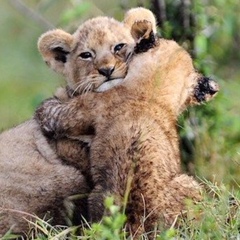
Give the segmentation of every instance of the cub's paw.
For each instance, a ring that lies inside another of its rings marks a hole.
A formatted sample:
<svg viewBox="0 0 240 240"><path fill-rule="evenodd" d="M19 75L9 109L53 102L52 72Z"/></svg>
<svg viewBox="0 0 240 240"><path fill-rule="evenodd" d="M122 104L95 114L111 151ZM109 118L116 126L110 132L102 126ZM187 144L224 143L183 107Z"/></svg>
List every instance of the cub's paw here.
<svg viewBox="0 0 240 240"><path fill-rule="evenodd" d="M89 196L88 201L88 206L89 220L91 223L98 222L101 220L104 215L105 211L104 202L104 200L106 196L103 192L100 192L95 189L94 189Z"/></svg>
<svg viewBox="0 0 240 240"><path fill-rule="evenodd" d="M37 109L34 116L36 120L39 124L42 131L47 137L58 137L59 135L58 123L58 119L61 109L62 105L60 100L56 98L50 98L52 99L45 100Z"/></svg>

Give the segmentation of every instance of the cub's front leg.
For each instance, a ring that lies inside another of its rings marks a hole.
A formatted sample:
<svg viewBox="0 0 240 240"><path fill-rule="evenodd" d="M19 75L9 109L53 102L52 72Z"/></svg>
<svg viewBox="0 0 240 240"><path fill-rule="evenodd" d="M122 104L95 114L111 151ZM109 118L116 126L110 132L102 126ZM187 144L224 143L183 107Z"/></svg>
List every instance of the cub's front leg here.
<svg viewBox="0 0 240 240"><path fill-rule="evenodd" d="M35 118L39 124L43 132L46 136L55 138L56 139L61 138L67 136L71 136L76 137L80 135L89 134L92 130L92 124L90 111L88 109L84 109L85 104L81 103L81 98L77 97L66 102L63 102L55 97L56 98L51 98L44 101L37 109L35 113Z"/></svg>

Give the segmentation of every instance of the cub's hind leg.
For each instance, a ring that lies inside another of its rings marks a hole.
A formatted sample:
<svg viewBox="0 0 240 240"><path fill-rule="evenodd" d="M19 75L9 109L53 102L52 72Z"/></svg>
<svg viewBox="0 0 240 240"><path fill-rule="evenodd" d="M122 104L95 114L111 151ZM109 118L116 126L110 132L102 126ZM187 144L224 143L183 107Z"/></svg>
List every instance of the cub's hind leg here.
<svg viewBox="0 0 240 240"><path fill-rule="evenodd" d="M200 202L202 200L201 189L202 189L199 183L198 183L191 177L185 174L181 174L181 175L174 177L166 186L163 193L164 198L164 210L163 215L165 224L170 227L175 221L177 225L178 223L177 218L182 216L182 217L186 216L186 215L188 211L187 204L187 200L190 200L196 203L196 202Z"/></svg>

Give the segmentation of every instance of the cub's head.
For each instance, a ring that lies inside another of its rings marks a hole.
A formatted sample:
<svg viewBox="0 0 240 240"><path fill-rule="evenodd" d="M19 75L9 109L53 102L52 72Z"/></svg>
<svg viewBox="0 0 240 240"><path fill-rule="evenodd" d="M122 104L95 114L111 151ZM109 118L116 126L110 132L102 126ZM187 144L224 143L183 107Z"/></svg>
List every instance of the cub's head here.
<svg viewBox="0 0 240 240"><path fill-rule="evenodd" d="M219 85L212 79L203 75L196 70L194 66L193 61L189 53L175 42L168 40L160 40L159 49L162 49L162 58L165 58L159 69L160 73L158 74L164 78L163 83L161 86L160 95L165 95L167 99L165 99L166 103L168 100L173 102L172 106L173 106L178 114L185 110L189 106L202 104L203 103L209 101L215 97L219 90Z"/></svg>
<svg viewBox="0 0 240 240"><path fill-rule="evenodd" d="M107 90L115 85L126 76L128 69L128 60L132 53L136 40L146 38L155 26L155 21L153 14L149 10L138 7L136 11L131 10L127 13L123 22L119 22L112 18L106 17L98 17L87 21L80 26L74 34L70 34L62 30L58 29L49 31L41 36L38 43L38 47L40 52L48 66L65 77L69 87L73 92L78 94L99 89L103 91ZM136 27L132 28L132 25L138 20L148 20L143 22ZM99 88L102 84L105 87ZM153 23L149 23L149 21L154 21Z"/></svg>
<svg viewBox="0 0 240 240"><path fill-rule="evenodd" d="M189 53L175 42L170 40L166 40L162 39L159 43L158 51L160 54L160 65L158 69L158 73L161 81L160 86L159 95L164 97L166 102L172 102L172 107L177 114L181 113L184 110L189 106L194 105L198 105L208 101L214 98L219 90L219 86L214 80L203 75L196 70L194 66L193 61Z"/></svg>
<svg viewBox="0 0 240 240"><path fill-rule="evenodd" d="M197 105L210 100L216 95L219 90L218 84L213 80L204 76L195 70L191 56L180 46L174 41L161 38L157 40L157 45L149 49L145 53L135 55L129 65L129 71L123 83L123 85L137 95L144 95L144 99L149 99L150 103L156 101L159 105L164 106L177 116L190 105ZM143 39L134 47L140 51L147 39Z"/></svg>
<svg viewBox="0 0 240 240"><path fill-rule="evenodd" d="M70 88L76 92L81 93L93 90L106 81L122 78L124 78L127 72L127 59L130 52L128 52L128 46L133 44L134 40L128 28L121 23L111 18L105 17L98 17L87 21L80 26L76 32L72 35L60 29L50 31L41 36L38 43L39 49L46 63L55 71L64 75Z"/></svg>

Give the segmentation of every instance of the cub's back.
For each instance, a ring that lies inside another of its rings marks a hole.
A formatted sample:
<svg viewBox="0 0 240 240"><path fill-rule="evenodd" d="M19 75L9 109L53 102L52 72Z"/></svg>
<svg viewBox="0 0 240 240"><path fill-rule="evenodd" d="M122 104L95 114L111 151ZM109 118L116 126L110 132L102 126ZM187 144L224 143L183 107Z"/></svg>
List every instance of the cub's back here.
<svg viewBox="0 0 240 240"><path fill-rule="evenodd" d="M88 189L84 178L81 173L73 167L63 165L59 159L58 159L43 135L41 133L39 127L36 122L32 119L0 134L0 236L10 229L14 225L13 231L18 232L27 231L29 225L27 221L22 218L30 217L23 212L28 213L41 217L45 217L46 212L51 211L51 217L54 217L58 224L64 224L64 219L61 215L61 211L64 209L63 202L64 198L79 192L86 192Z"/></svg>

